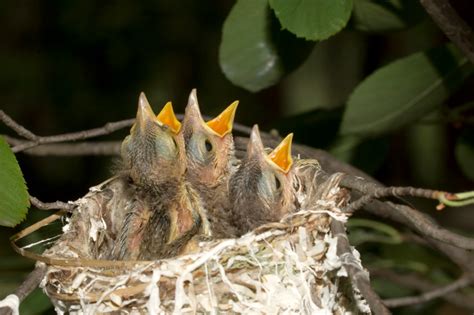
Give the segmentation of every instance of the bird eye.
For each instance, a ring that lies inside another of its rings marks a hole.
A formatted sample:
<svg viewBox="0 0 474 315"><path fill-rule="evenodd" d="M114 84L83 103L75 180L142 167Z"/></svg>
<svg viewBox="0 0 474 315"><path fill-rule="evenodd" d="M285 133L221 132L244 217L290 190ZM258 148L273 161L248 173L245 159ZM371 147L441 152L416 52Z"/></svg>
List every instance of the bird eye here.
<svg viewBox="0 0 474 315"><path fill-rule="evenodd" d="M277 176L276 175L274 176L276 189L279 190L281 186L281 183Z"/></svg>
<svg viewBox="0 0 474 315"><path fill-rule="evenodd" d="M212 151L213 147L211 143L207 138L205 141L205 147L208 152Z"/></svg>
<svg viewBox="0 0 474 315"><path fill-rule="evenodd" d="M172 138L174 146L176 149L178 146L176 140L173 138Z"/></svg>

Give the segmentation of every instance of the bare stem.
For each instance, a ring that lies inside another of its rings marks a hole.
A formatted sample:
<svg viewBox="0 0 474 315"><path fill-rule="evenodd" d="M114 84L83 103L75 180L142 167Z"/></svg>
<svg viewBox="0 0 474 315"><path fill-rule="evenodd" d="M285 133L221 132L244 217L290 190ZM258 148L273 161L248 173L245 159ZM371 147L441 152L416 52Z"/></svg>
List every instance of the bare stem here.
<svg viewBox="0 0 474 315"><path fill-rule="evenodd" d="M64 210L71 211L74 207L74 205L67 203L59 201L54 202L50 203L46 203L41 201L35 197L30 195L29 199L32 205L41 210Z"/></svg>
<svg viewBox="0 0 474 315"><path fill-rule="evenodd" d="M20 136L33 141L36 141L38 137L30 131L15 121L2 110L0 110L0 120L3 121L3 122Z"/></svg>
<svg viewBox="0 0 474 315"><path fill-rule="evenodd" d="M462 276L462 277L446 286L443 286L416 296L403 297L384 300L385 305L391 308L420 304L426 302L442 297L448 294L456 291L469 285L472 281L466 276Z"/></svg>
<svg viewBox="0 0 474 315"><path fill-rule="evenodd" d="M375 199L378 199L391 196L405 196L420 197L428 199L438 199L445 193L438 191L431 190L411 187L377 187L370 193L366 194L346 207L345 212L354 212L359 209L363 207Z"/></svg>
<svg viewBox="0 0 474 315"><path fill-rule="evenodd" d="M13 293L18 297L21 302L36 289L42 280L46 272L46 265L42 264L38 264L35 268L26 278L22 283ZM11 314L11 310L7 308L0 308L0 315L4 315Z"/></svg>
<svg viewBox="0 0 474 315"><path fill-rule="evenodd" d="M387 281L389 281L401 286L413 289L420 291L424 293L433 291L438 289L441 287L439 285L435 284L421 276L417 274L413 273L405 274L401 274L392 270L386 269L375 269L370 271L371 277L379 277ZM468 295L453 291L445 294L439 297L453 304L470 310L474 310L474 301L472 295Z"/></svg>
<svg viewBox="0 0 474 315"><path fill-rule="evenodd" d="M474 65L474 32L464 20L460 17L456 11L447 0L420 0L420 2L434 21L445 34L466 56Z"/></svg>

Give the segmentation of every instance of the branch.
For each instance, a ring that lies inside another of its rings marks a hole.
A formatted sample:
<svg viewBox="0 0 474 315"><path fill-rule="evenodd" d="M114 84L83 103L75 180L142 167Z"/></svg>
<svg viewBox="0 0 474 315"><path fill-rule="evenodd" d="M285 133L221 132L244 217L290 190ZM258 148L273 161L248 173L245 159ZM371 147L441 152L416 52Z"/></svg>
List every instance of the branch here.
<svg viewBox="0 0 474 315"><path fill-rule="evenodd" d="M356 260L352 253L350 244L346 233L344 224L342 222L335 220L331 220L331 229L333 236L337 237L337 255L340 257L347 257L347 262L343 262L343 264L348 273L349 278L353 281L360 292L369 304L370 308L376 315L383 314L391 314L375 291L371 288L368 272L358 267L358 265L350 262Z"/></svg>
<svg viewBox="0 0 474 315"><path fill-rule="evenodd" d="M6 125L16 132L20 136L33 141L36 141L38 137L30 131L25 128L19 124L15 121L2 110L0 110L0 120L4 122L5 124Z"/></svg>
<svg viewBox="0 0 474 315"><path fill-rule="evenodd" d="M32 141L25 142L24 144L18 145L12 148L12 151L16 153L36 146L42 144L81 140L110 134L116 131L132 125L134 121L134 119L121 120L123 121L111 122L106 124L102 127L76 132L44 137L37 136L36 140Z"/></svg>
<svg viewBox="0 0 474 315"><path fill-rule="evenodd" d="M430 301L456 291L469 285L471 281L468 276L465 275L453 282L448 285L440 287L416 296L397 298L395 298L384 300L384 302L388 307L392 308L419 304Z"/></svg>
<svg viewBox="0 0 474 315"><path fill-rule="evenodd" d="M371 276L379 277L404 287L406 287L420 291L424 292L428 292L436 290L440 288L440 286L433 283L416 274L401 274L388 269L374 269L370 271ZM456 292L450 292L439 297L450 303L470 310L474 310L474 300L472 296ZM391 306L387 304L387 306ZM387 300L383 301L386 302Z"/></svg>
<svg viewBox="0 0 474 315"><path fill-rule="evenodd" d="M354 212L359 209L363 207L375 199L379 199L384 197L395 196L393 197L401 196L405 196L420 197L428 199L434 199L439 200L442 195L446 195L447 193L439 191L410 187L376 187L372 192L364 195L357 200L348 205L344 210L346 212Z"/></svg>
<svg viewBox="0 0 474 315"><path fill-rule="evenodd" d="M53 144L48 144L40 145L24 150L23 153L38 156L85 156L89 155L96 156L116 156L120 154L121 141L98 141L94 142L67 143ZM12 146L22 145L28 141L8 136L4 136L7 142Z"/></svg>
<svg viewBox="0 0 474 315"><path fill-rule="evenodd" d="M420 2L434 21L451 41L456 44L472 63L474 64L474 32L465 21L461 18L450 4L448 0L420 0Z"/></svg>
<svg viewBox="0 0 474 315"><path fill-rule="evenodd" d="M463 249L474 250L474 239L454 233L439 226L428 216L419 211L405 205L397 204L390 202L382 202L375 200L364 208L369 212L381 217L388 217L405 225L420 234ZM341 181L341 185L345 187L357 191L363 195L370 194L382 186L355 176L345 175Z"/></svg>
<svg viewBox="0 0 474 315"><path fill-rule="evenodd" d="M41 201L35 197L30 195L29 198L31 204L37 208L41 210L64 210L71 211L74 207L74 205L72 204L67 203L59 201L54 202L50 203L45 203Z"/></svg>
<svg viewBox="0 0 474 315"><path fill-rule="evenodd" d="M42 280L46 272L46 264L38 264L35 268L26 278L20 286L15 290L13 294L17 296L20 302L21 302L36 289ZM8 308L0 308L0 315L6 315L11 313L11 310Z"/></svg>

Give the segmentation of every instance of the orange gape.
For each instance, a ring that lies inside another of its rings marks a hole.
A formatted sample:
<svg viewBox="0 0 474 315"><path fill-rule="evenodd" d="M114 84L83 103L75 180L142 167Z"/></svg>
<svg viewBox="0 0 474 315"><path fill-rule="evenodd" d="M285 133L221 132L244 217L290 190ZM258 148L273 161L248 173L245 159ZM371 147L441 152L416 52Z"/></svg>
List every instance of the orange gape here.
<svg viewBox="0 0 474 315"><path fill-rule="evenodd" d="M167 102L166 104L161 111L157 116L157 119L163 124L168 126L171 130L173 132L176 134L180 131L181 125L181 124L176 117L171 102Z"/></svg>
<svg viewBox="0 0 474 315"><path fill-rule="evenodd" d="M219 115L205 124L209 127L222 138L224 136L232 131L234 117L239 101L235 101L230 105Z"/></svg>
<svg viewBox="0 0 474 315"><path fill-rule="evenodd" d="M293 162L291 154L291 148L293 133L290 133L268 156L269 159L281 169L284 173L288 172Z"/></svg>

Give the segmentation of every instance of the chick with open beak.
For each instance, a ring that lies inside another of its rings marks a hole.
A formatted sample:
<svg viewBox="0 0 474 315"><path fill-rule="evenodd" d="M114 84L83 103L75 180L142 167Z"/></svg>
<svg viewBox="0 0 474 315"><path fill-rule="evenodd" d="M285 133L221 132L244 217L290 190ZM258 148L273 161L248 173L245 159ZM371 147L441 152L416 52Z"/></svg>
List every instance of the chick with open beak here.
<svg viewBox="0 0 474 315"><path fill-rule="evenodd" d="M236 231L230 221L230 208L228 184L230 178L237 168L237 160L234 155L234 144L232 134L232 127L238 101L232 103L222 113L212 120L205 122L201 115L195 89L190 94L183 122L183 131L185 141L188 167L186 177L200 195L208 212L208 217L212 234L216 238L223 238L234 237Z"/></svg>
<svg viewBox="0 0 474 315"><path fill-rule="evenodd" d="M112 252L112 257L116 259L142 259L146 260L169 257L179 254L193 236L199 233L208 233L206 214L199 197L185 180L186 160L184 141L181 131L181 125L174 115L171 103L167 103L159 115L155 116L144 94L140 93L136 123L132 126L130 135L123 141L121 153L124 166L124 172L129 178L131 189L130 197L134 199L132 208L125 216L123 225Z"/></svg>
<svg viewBox="0 0 474 315"><path fill-rule="evenodd" d="M238 230L238 235L244 234L263 224L278 221L286 214L294 211L299 208L299 204L295 189L298 184L293 171L293 161L291 153L292 134L288 135L274 150L267 154L260 137L258 126L254 125L247 148L247 154L237 171L230 180L230 199L232 206L232 219Z"/></svg>

